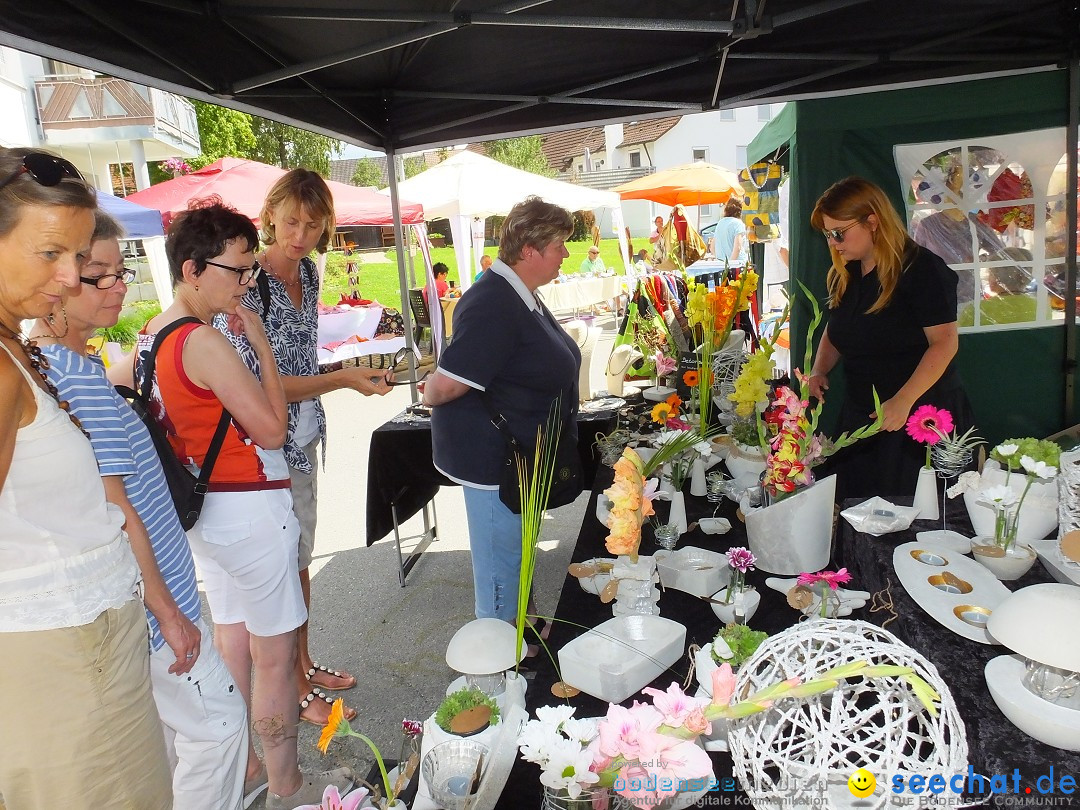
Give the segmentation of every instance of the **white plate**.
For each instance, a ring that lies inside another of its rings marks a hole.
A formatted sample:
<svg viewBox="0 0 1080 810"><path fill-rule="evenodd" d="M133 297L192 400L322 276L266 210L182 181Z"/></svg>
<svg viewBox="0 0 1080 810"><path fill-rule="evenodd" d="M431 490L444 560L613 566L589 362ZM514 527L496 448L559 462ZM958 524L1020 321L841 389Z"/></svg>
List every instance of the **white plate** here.
<svg viewBox="0 0 1080 810"><path fill-rule="evenodd" d="M581 404L578 409L582 412L595 412L613 410L618 410L626 405L626 399L611 396L589 400Z"/></svg>
<svg viewBox="0 0 1080 810"><path fill-rule="evenodd" d="M970 554L972 539L951 530L931 530L916 533L916 538L921 543L934 543L963 554Z"/></svg>
<svg viewBox="0 0 1080 810"><path fill-rule="evenodd" d="M850 615L854 609L863 607L872 595L865 591L838 588L832 593L839 599L840 604L835 614L836 618ZM797 585L797 578L783 579L775 577L768 577L765 582L767 586L785 595ZM812 617L820 615L820 596L815 589L811 589L813 596L813 603L802 611L806 616Z"/></svg>
<svg viewBox="0 0 1080 810"><path fill-rule="evenodd" d="M1054 579L1062 583L1080 585L1080 565L1072 564L1063 559L1058 546L1058 539L1052 538L1028 542L1036 551L1044 566Z"/></svg>

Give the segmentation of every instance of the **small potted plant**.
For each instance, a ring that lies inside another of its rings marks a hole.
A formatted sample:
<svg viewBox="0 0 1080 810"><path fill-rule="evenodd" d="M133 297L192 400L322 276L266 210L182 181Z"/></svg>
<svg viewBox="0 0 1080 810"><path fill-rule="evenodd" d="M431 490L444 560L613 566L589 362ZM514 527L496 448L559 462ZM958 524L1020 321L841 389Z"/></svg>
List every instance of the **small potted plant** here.
<svg viewBox="0 0 1080 810"><path fill-rule="evenodd" d="M493 725L497 724L499 719L499 709L495 700L476 688L464 688L451 693L442 701L435 714L435 723L447 733L462 737L474 735Z"/></svg>
<svg viewBox="0 0 1080 810"><path fill-rule="evenodd" d="M445 235L441 233L433 232L427 236L432 247L439 248L444 248L446 245Z"/></svg>

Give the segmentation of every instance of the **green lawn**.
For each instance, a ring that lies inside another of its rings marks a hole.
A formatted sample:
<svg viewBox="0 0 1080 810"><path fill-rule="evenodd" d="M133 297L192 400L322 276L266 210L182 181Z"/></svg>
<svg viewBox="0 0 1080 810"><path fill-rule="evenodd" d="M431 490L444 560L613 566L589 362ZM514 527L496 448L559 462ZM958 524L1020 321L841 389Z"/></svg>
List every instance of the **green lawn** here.
<svg viewBox="0 0 1080 810"><path fill-rule="evenodd" d="M387 261L382 263L361 263L360 268L360 292L363 297L376 300L385 306L400 309L402 300L399 282L395 250L390 250L386 253ZM348 286L343 254L334 252L329 254L322 296L323 303L335 304ZM618 240L614 238L600 241L600 256L606 266L613 267L618 273L623 274L623 263L620 259ZM587 254L590 242L567 242L570 257L563 262L563 273L576 273ZM432 249L432 262L444 262L449 268L449 280L460 281L454 248L447 247ZM417 286L424 286L422 259L418 253L414 258ZM497 247L488 247L485 252L493 257L497 257Z"/></svg>

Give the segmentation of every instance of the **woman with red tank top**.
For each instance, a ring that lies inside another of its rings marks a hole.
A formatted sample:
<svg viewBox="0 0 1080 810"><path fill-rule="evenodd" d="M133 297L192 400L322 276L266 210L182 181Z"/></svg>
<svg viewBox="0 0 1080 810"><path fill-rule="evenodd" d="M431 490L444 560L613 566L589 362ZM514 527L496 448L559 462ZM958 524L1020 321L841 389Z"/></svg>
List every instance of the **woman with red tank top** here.
<svg viewBox="0 0 1080 810"><path fill-rule="evenodd" d="M288 466L282 452L287 426L286 400L274 357L258 315L239 304L261 271L255 257L259 237L252 223L244 216L212 199L179 215L170 226L166 248L175 289L174 304L150 322L140 336L134 366L124 370L140 380L142 361L160 330L182 318L197 319L168 334L158 347L151 407L178 457L195 473L204 460L224 407L233 417L214 467L199 522L188 536L202 576L215 627L215 642L247 703L253 727L261 739L265 766L249 744L245 802L269 784L266 808L273 810L318 803L327 784L351 787L351 772L346 768L318 774L301 774L297 764L296 730L299 710L292 677L296 653L295 631L307 618L297 567L299 525L293 513ZM260 359L261 381L249 371L230 342L208 323L217 313L230 316L233 328L243 332Z"/></svg>

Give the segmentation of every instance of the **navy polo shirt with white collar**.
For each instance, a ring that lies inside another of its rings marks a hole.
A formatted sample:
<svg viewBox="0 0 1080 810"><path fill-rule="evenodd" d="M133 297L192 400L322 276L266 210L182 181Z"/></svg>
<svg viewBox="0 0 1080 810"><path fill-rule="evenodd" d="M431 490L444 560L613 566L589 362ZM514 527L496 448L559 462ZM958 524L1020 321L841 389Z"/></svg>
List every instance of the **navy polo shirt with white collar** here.
<svg viewBox="0 0 1080 810"><path fill-rule="evenodd" d="M454 334L439 363L439 372L470 387L463 396L432 409L433 462L438 470L457 483L484 489L496 489L508 451L502 435L494 425L479 392L486 391L497 411L503 414L514 437L526 448L535 448L537 429L546 423L553 402L561 395L563 427L576 441L577 383L581 356L575 341L562 329L552 315L511 268L498 259L462 297L454 312Z"/></svg>

